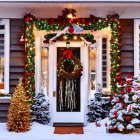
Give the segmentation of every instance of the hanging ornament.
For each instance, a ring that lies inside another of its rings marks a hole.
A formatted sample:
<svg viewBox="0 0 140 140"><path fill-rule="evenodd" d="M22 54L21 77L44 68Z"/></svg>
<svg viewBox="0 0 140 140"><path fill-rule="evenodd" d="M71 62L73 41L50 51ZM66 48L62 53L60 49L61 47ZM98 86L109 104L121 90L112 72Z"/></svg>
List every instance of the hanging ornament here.
<svg viewBox="0 0 140 140"><path fill-rule="evenodd" d="M73 27L69 27L68 30L69 33L73 33L74 32L74 28Z"/></svg>
<svg viewBox="0 0 140 140"><path fill-rule="evenodd" d="M19 38L19 42L20 44L24 44L25 42L24 38L23 37L22 35L20 40Z"/></svg>
<svg viewBox="0 0 140 140"><path fill-rule="evenodd" d="M127 79L133 79L133 78L130 74L130 70L129 72L129 77L128 75Z"/></svg>
<svg viewBox="0 0 140 140"><path fill-rule="evenodd" d="M114 111L114 115L117 115L117 111Z"/></svg>
<svg viewBox="0 0 140 140"><path fill-rule="evenodd" d="M122 101L119 99L116 101L119 103Z"/></svg>
<svg viewBox="0 0 140 140"><path fill-rule="evenodd" d="M121 92L122 95L125 94L124 89L122 89Z"/></svg>
<svg viewBox="0 0 140 140"><path fill-rule="evenodd" d="M117 76L116 79L117 82L121 80L121 77L119 76Z"/></svg>
<svg viewBox="0 0 140 140"><path fill-rule="evenodd" d="M118 116L119 115L114 115L114 118L117 118Z"/></svg>
<svg viewBox="0 0 140 140"><path fill-rule="evenodd" d="M131 91L131 87L130 86L126 88L126 90L129 94Z"/></svg>
<svg viewBox="0 0 140 140"><path fill-rule="evenodd" d="M128 116L127 115L125 119L127 120L125 121L130 121L130 117Z"/></svg>
<svg viewBox="0 0 140 140"><path fill-rule="evenodd" d="M132 82L130 80L129 85L132 85Z"/></svg>
<svg viewBox="0 0 140 140"><path fill-rule="evenodd" d="M129 81L125 81L130 85L132 85L132 82L128 80Z"/></svg>
<svg viewBox="0 0 140 140"><path fill-rule="evenodd" d="M125 107L125 105L126 104L122 103L122 107Z"/></svg>
<svg viewBox="0 0 140 140"><path fill-rule="evenodd" d="M110 101L114 99L114 97L112 96L110 96Z"/></svg>

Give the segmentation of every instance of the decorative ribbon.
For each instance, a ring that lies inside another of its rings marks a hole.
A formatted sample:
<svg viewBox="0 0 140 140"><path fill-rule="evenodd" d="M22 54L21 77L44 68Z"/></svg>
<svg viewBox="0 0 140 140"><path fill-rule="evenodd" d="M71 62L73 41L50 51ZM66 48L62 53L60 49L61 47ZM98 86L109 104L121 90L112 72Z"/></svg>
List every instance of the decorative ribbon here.
<svg viewBox="0 0 140 140"><path fill-rule="evenodd" d="M72 51L73 50L65 50L67 51L63 51L63 57L68 57L66 58L71 59Z"/></svg>

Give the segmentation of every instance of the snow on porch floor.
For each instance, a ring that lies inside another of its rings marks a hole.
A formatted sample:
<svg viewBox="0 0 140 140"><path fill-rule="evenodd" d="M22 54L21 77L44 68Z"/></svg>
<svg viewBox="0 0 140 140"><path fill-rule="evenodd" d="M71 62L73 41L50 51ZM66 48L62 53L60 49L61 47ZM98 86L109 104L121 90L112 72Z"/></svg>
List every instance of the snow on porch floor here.
<svg viewBox="0 0 140 140"><path fill-rule="evenodd" d="M6 123L0 123L0 140L131 140L135 139L136 140L140 140L140 130L139 133L125 134L115 133L109 134L107 133L106 135L106 128L104 124L106 123L107 119L104 119L101 123L101 127L96 127L94 123L87 123L89 124L85 127L84 128L84 134L77 134L79 135L73 134L67 134L63 135L53 134L55 128L49 125L44 125L34 122L32 124L32 129L29 131L24 133L20 133L8 132L7 128L6 127Z"/></svg>

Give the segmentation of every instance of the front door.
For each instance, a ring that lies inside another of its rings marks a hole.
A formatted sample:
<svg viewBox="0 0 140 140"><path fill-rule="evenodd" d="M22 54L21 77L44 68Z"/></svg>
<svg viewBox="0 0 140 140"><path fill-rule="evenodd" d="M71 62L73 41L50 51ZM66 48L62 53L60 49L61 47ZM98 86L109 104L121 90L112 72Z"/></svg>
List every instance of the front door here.
<svg viewBox="0 0 140 140"><path fill-rule="evenodd" d="M63 95L63 108L60 109L60 103L59 86L57 76L57 62L59 58L63 55L63 51L66 50L65 43L66 42L55 42L57 43L53 43L51 47L50 45L50 49L49 54L52 55L48 58L51 59L49 63L50 63L49 68L50 66L49 72L50 70L49 79L50 79L49 82L53 84L49 86L50 90L49 94L52 93L53 93L53 101L52 99L51 103L53 102L52 106L51 104L52 110L52 122L53 126L55 124L84 124L84 123L86 119L85 117L86 115L87 102L89 85L88 84L88 49L78 42L78 43L74 42L69 45L73 46L69 48L72 49L74 55L78 58L79 58L83 67L82 75L81 78L77 79L76 79L74 84L77 89L76 92L75 96L76 98L76 108L75 108L72 110L69 108L67 104L65 106L65 93ZM73 66L68 63L65 63L64 66L65 71L69 72L70 74L72 70L73 72ZM66 85L64 83L63 88L63 92L65 92L65 88ZM87 56L87 60L86 58Z"/></svg>

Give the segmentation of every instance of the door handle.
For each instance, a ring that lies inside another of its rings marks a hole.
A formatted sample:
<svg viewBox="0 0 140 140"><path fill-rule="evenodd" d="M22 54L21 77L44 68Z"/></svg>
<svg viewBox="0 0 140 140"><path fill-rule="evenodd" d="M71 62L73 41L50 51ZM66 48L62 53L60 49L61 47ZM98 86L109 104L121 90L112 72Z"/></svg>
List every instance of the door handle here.
<svg viewBox="0 0 140 140"><path fill-rule="evenodd" d="M53 97L55 97L55 91L53 91Z"/></svg>

